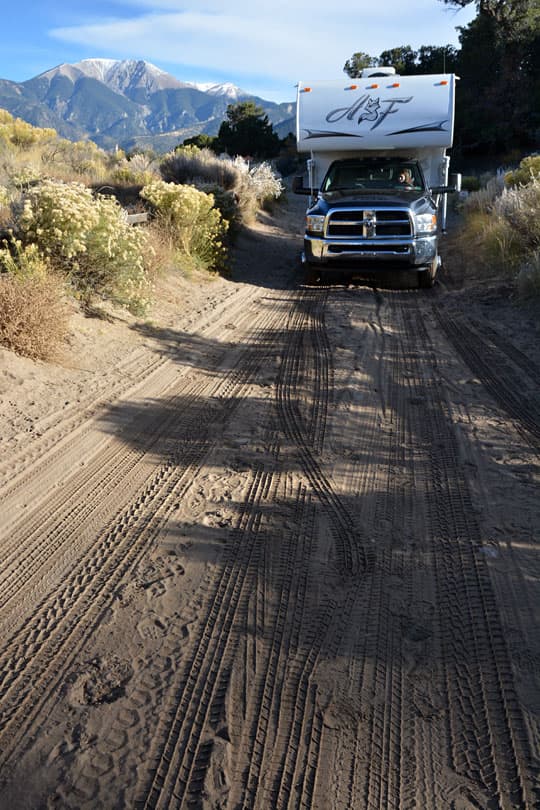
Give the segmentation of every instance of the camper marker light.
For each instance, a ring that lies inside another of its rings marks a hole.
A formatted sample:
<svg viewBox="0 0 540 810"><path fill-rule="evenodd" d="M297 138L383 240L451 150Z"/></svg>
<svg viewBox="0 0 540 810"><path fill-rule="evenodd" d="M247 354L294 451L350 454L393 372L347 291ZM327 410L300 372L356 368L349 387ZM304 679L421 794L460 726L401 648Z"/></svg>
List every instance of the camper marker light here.
<svg viewBox="0 0 540 810"><path fill-rule="evenodd" d="M311 92L311 87L305 87L304 89L303 87L301 92Z"/></svg>
<svg viewBox="0 0 540 810"><path fill-rule="evenodd" d="M322 232L324 227L325 215L306 215L306 226L308 231L315 232Z"/></svg>
<svg viewBox="0 0 540 810"><path fill-rule="evenodd" d="M396 88L400 86L400 84L399 82L395 82L390 85L391 88Z"/></svg>
<svg viewBox="0 0 540 810"><path fill-rule="evenodd" d="M441 80L439 84L443 86L446 85L448 85L448 81L446 80Z"/></svg>
<svg viewBox="0 0 540 810"><path fill-rule="evenodd" d="M375 89L379 87L380 86L376 83L372 83L374 84L368 85L367 89Z"/></svg>
<svg viewBox="0 0 540 810"><path fill-rule="evenodd" d="M352 90L356 90L358 87L358 85L354 84L353 84L348 87L344 89Z"/></svg>

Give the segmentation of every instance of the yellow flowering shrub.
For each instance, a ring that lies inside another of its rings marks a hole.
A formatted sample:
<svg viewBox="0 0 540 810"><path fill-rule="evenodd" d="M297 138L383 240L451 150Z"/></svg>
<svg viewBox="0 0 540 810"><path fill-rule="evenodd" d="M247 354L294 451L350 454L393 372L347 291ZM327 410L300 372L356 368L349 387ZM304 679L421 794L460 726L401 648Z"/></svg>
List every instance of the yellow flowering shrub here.
<svg viewBox="0 0 540 810"><path fill-rule="evenodd" d="M156 176L150 171L136 170L128 165L124 165L113 169L110 174L111 181L119 184L144 185L153 181Z"/></svg>
<svg viewBox="0 0 540 810"><path fill-rule="evenodd" d="M0 140L13 145L22 149L27 149L37 143L48 141L57 136L56 131L50 128L43 128L35 127L21 119L16 118L6 111L2 109L0 112Z"/></svg>
<svg viewBox="0 0 540 810"><path fill-rule="evenodd" d="M228 225L216 207L213 195L205 193L189 185L183 185L157 180L143 187L140 196L151 203L161 224L171 235L177 246L187 255L197 257L209 268L218 269L224 266L226 255L224 240Z"/></svg>
<svg viewBox="0 0 540 810"><path fill-rule="evenodd" d="M96 294L113 300L126 306L133 311L143 311L147 304L150 286L145 273L143 255L145 236L143 231L129 225L122 209L113 198L94 194L82 184L46 180L25 192L17 227L17 237L24 246L34 244L53 267L67 276L76 294L85 300Z"/></svg>
<svg viewBox="0 0 540 810"><path fill-rule="evenodd" d="M34 166L25 164L14 167L9 178L10 184L14 189L19 190L23 189L41 180L42 176L39 170Z"/></svg>
<svg viewBox="0 0 540 810"><path fill-rule="evenodd" d="M66 184L51 180L46 180L27 191L24 197L23 208L18 221L18 230L23 241L37 243L44 254L53 257L56 263L69 268L86 249L86 238L91 229L97 225L99 218L98 210L90 190L79 184L72 183Z"/></svg>
<svg viewBox="0 0 540 810"><path fill-rule="evenodd" d="M10 238L9 247L0 247L0 271L19 277L43 277L49 274L50 270L50 266L48 260L39 250L38 246L34 244L23 245L21 241L14 238Z"/></svg>

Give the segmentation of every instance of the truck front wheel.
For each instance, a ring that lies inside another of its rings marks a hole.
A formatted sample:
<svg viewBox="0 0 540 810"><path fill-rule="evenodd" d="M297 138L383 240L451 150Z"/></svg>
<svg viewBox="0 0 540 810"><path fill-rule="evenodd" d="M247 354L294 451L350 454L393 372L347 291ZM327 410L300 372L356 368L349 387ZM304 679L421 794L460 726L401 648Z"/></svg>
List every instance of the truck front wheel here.
<svg viewBox="0 0 540 810"><path fill-rule="evenodd" d="M311 286L315 285L319 278L319 272L316 266L306 263L304 266L304 284Z"/></svg>
<svg viewBox="0 0 540 810"><path fill-rule="evenodd" d="M426 269L418 272L418 284L419 288L424 289L432 288L434 286L438 265L438 259L437 255Z"/></svg>

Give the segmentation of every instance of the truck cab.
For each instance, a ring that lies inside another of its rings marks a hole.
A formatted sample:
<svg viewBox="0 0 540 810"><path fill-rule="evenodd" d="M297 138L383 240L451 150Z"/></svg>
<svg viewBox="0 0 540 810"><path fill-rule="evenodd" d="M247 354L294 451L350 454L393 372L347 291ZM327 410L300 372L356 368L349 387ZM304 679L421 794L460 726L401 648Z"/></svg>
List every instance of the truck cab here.
<svg viewBox="0 0 540 810"><path fill-rule="evenodd" d="M318 82L311 85L299 82L297 104L297 146L300 153L307 153L307 184L299 177L293 185L293 191L310 195L306 218L303 258L307 283L312 282L322 275L346 269L358 273L386 270L406 270L421 287L433 286L439 262L437 247L438 234L445 223L448 182L449 160L445 150L452 143L454 110L454 75L399 76L390 68L365 70L359 79L352 82Z"/></svg>
<svg viewBox="0 0 540 810"><path fill-rule="evenodd" d="M356 157L334 160L325 175L316 199L307 211L303 258L306 265L306 277L315 278L317 268L340 269L353 264L362 268L410 269L417 272L420 286L432 286L438 266L437 242L438 207L426 182L419 162L405 157Z"/></svg>

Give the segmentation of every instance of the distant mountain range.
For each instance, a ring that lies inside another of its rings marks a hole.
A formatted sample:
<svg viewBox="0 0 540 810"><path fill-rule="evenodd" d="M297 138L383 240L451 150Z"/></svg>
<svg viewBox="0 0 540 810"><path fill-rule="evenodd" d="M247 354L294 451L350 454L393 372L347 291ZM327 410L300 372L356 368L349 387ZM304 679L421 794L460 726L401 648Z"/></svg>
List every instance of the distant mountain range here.
<svg viewBox="0 0 540 810"><path fill-rule="evenodd" d="M295 130L295 102L277 104L252 95L231 84L199 84L183 82L144 60L85 59L73 64L65 63L21 83L0 79L0 107L35 126L54 128L60 136L72 140L90 139L107 150L117 145L127 150L138 146L151 147L161 152L169 150L187 138L200 133L217 134L228 104L251 99L263 108L278 135L282 137Z"/></svg>

